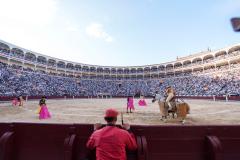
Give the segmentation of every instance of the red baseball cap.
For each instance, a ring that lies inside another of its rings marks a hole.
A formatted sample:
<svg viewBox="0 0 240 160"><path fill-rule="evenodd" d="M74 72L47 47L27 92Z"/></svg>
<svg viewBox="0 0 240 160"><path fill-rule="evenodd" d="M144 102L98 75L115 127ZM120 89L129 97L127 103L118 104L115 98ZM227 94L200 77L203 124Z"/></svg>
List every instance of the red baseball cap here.
<svg viewBox="0 0 240 160"><path fill-rule="evenodd" d="M110 108L109 110L108 108L105 112L105 117L117 117L118 115L118 111L114 109Z"/></svg>

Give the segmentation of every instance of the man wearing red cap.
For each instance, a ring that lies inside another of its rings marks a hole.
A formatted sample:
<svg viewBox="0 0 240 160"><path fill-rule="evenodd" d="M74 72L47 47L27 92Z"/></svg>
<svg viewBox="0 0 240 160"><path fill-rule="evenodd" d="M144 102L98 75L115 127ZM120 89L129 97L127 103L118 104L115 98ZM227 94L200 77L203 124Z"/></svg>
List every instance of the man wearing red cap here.
<svg viewBox="0 0 240 160"><path fill-rule="evenodd" d="M106 120L107 124L105 127L101 128L102 124L95 124L94 127L94 132L89 139L87 143L87 147L90 149L95 149L96 147L96 159L99 160L126 160L126 149L131 150L136 150L137 148L136 140L135 139L134 134L130 132L130 125L128 124L123 124L123 129L118 128L116 125L118 113L115 109L110 109L106 110L104 119Z"/></svg>

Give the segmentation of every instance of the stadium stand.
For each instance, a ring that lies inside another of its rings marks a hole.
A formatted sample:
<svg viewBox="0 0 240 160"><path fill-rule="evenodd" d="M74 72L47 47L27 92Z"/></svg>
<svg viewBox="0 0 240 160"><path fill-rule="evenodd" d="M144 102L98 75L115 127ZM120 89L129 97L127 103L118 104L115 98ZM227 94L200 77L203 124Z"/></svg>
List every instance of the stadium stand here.
<svg viewBox="0 0 240 160"><path fill-rule="evenodd" d="M61 60L29 51L6 42L0 40L0 82L0 95L3 99L7 97L12 97L21 95L28 96L40 96L45 95L49 97L62 97L66 96L71 97L91 96L95 97L102 93L105 93L112 97L134 95L138 92L146 96L150 96L156 91L163 91L165 87L171 85L176 89L178 96L204 96L204 97L232 95L232 94L239 95L240 91L239 81L240 73L240 45L234 45L215 51L209 51L202 52L185 57L179 58L175 61L166 63L144 66L122 67L89 65Z"/></svg>
<svg viewBox="0 0 240 160"><path fill-rule="evenodd" d="M117 97L120 96L135 95L139 91L146 96L150 96L157 91L163 92L168 85L173 86L179 96L222 96L228 94L240 94L240 85L239 80L240 74L238 66L231 69L221 68L217 68L217 72L209 71L208 70L203 74L195 74L186 76L168 77L160 79L132 80L116 80L110 79L106 80L77 78L73 77L51 75L37 71L23 70L15 66L10 66L0 62L0 72L1 76L0 81L0 97L12 97L21 95L28 96L38 96L45 95L49 97L54 96L64 97L65 96L92 96L96 97L103 93Z"/></svg>

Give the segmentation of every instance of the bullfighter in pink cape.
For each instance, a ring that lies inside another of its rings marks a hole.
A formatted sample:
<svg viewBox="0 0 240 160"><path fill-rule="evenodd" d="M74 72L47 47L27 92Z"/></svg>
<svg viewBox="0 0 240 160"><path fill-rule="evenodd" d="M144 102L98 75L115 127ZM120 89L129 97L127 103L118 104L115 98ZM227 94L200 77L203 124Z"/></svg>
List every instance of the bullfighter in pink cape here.
<svg viewBox="0 0 240 160"><path fill-rule="evenodd" d="M43 96L40 101L39 104L41 108L39 112L39 119L41 120L42 119L46 119L51 118L51 116L48 110L46 103L46 98L47 97Z"/></svg>
<svg viewBox="0 0 240 160"><path fill-rule="evenodd" d="M134 102L133 97L129 96L128 95L127 102L127 114L128 112L128 108L130 111L131 114L133 112L131 111L135 109L134 106Z"/></svg>

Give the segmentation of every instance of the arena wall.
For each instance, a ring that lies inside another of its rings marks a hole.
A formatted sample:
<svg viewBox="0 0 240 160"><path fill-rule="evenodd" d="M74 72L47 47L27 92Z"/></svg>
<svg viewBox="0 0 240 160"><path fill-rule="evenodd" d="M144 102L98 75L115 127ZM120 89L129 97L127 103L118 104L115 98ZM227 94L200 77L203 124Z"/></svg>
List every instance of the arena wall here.
<svg viewBox="0 0 240 160"><path fill-rule="evenodd" d="M158 160L162 159L167 160L240 160L240 133L239 126L232 126L227 126L131 126L132 130L136 137L138 148L136 151L127 151L128 160ZM0 123L0 160L71 160L95 160L95 151L91 151L86 148L86 143L93 130L93 126L85 124L45 124L23 123Z"/></svg>
<svg viewBox="0 0 240 160"><path fill-rule="evenodd" d="M46 98L51 99L80 99L95 98L99 98L101 99L102 97L92 96L49 96ZM188 99L205 100L214 100L214 97L210 96L176 96L176 98ZM232 96L227 98L227 100L225 96L216 96L215 98L216 102L218 100L222 100L224 101L229 100L236 101L240 101L240 96ZM37 100L41 99L42 96L23 96L24 100ZM14 97L10 96L6 97L1 97L0 95L0 101L9 101L13 100ZM128 96L114 96L110 98L126 98ZM108 98L110 97L103 97L104 98ZM148 98L153 98L151 97L145 97Z"/></svg>

